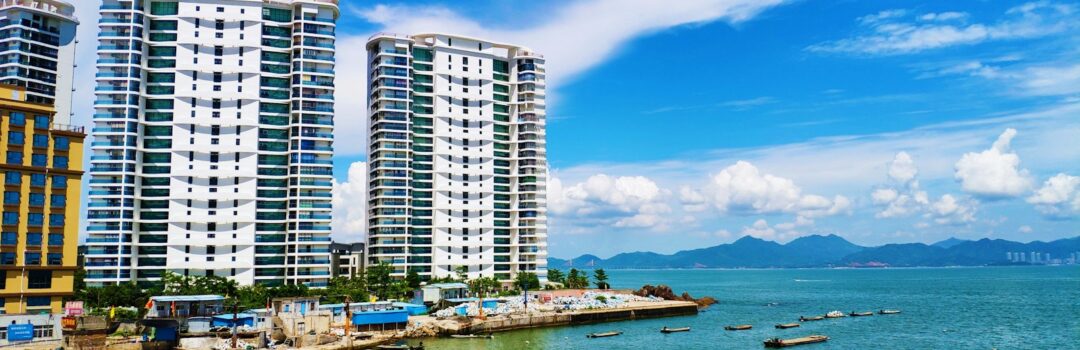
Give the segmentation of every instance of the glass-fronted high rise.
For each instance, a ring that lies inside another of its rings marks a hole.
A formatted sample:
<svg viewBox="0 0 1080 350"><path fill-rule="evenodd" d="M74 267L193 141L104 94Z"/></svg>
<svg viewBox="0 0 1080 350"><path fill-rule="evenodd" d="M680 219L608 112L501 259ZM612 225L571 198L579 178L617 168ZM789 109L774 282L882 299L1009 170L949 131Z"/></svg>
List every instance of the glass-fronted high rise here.
<svg viewBox="0 0 1080 350"><path fill-rule="evenodd" d="M244 284L303 284L314 287L324 286L330 275L329 247L330 241L334 89L336 0L227 0L205 1L105 0L101 6L97 82L91 160L86 267L89 286L130 281L153 282L166 273L225 276Z"/></svg>
<svg viewBox="0 0 1080 350"><path fill-rule="evenodd" d="M53 105L56 112L54 119L59 124L71 124L71 102L76 42L75 38L78 22L74 14L74 7L65 1L55 0L0 0L0 83L19 86L26 89L25 101L32 103Z"/></svg>
<svg viewBox="0 0 1080 350"><path fill-rule="evenodd" d="M520 272L531 272L546 280L547 236L546 209L545 76L544 57L521 46L517 46L446 34L397 35L376 33L368 42L369 87L368 256L370 264L391 263L395 276L404 277L411 269L424 278L451 276L463 265L468 271L468 278L493 277L508 283Z"/></svg>

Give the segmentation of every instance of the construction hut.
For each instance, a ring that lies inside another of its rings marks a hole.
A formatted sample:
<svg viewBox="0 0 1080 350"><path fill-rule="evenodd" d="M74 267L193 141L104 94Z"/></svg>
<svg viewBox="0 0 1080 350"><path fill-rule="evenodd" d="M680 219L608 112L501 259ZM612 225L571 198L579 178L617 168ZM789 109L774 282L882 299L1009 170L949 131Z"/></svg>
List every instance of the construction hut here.
<svg viewBox="0 0 1080 350"><path fill-rule="evenodd" d="M331 324L332 314L330 310L320 309L319 297L293 297L291 298L279 298L273 299L271 303L274 313L281 321L281 326L286 336L291 337L311 332L318 334L328 332Z"/></svg>
<svg viewBox="0 0 1080 350"><path fill-rule="evenodd" d="M464 283L435 283L422 286L415 294L413 302L415 304L434 305L445 299L465 298L468 293L468 285Z"/></svg>
<svg viewBox="0 0 1080 350"><path fill-rule="evenodd" d="M408 323L409 312L404 308L394 306L386 302L387 308L362 308L359 310L353 309L352 319L352 323L356 330L361 331L375 331L405 329Z"/></svg>

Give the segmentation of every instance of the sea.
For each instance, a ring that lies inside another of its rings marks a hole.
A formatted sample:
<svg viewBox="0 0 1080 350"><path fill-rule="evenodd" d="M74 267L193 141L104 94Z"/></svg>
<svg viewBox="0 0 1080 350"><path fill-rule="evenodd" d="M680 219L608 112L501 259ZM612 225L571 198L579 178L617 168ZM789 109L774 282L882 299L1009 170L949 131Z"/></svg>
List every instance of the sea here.
<svg viewBox="0 0 1080 350"><path fill-rule="evenodd" d="M764 340L771 337L791 338L813 335L827 335L830 341L794 347L798 349L1080 349L1080 266L1066 266L845 269L606 270L614 288L638 288L646 284L668 284L678 295L685 291L695 297L712 296L720 302L695 316L689 316L522 330L497 333L493 339L428 338L407 341L413 346L422 342L426 349L761 349ZM899 309L901 314L843 318L801 323L802 327L782 330L774 328L774 324L796 322L800 316L822 315L830 311L877 311L881 309ZM622 336L588 339L587 333L622 330ZM692 327L691 332L664 334L658 331L664 327ZM724 325L752 324L753 330L725 332Z"/></svg>

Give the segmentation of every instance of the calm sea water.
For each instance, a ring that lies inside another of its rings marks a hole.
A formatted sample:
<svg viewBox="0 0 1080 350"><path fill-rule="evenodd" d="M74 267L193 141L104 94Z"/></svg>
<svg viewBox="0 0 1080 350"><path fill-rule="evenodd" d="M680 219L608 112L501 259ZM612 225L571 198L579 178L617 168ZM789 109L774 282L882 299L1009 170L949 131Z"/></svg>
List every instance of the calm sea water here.
<svg viewBox="0 0 1080 350"><path fill-rule="evenodd" d="M762 349L762 340L772 337L790 338L814 334L831 336L829 342L797 347L805 349L1080 349L1080 267L1009 267L975 268L751 270L608 270L615 288L637 288L644 284L668 284L679 293L686 290L696 297L710 295L721 302L696 316L692 316L504 332L490 340L439 338L423 339L427 349ZM903 314L845 318L803 323L801 328L778 330L773 327L777 323L795 322L800 315L819 315L832 310L847 312L877 310L883 308L901 309ZM587 339L585 334L610 330L624 331L623 335L609 338ZM692 326L692 332L665 335L657 331L664 326L675 327ZM752 324L755 329L747 331L723 331L723 325Z"/></svg>

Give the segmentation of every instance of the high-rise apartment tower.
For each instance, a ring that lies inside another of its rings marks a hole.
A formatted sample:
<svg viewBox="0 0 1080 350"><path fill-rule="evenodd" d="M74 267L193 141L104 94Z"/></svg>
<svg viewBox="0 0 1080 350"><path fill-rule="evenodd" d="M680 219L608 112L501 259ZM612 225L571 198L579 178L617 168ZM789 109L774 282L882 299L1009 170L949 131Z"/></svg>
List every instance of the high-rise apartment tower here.
<svg viewBox="0 0 1080 350"><path fill-rule="evenodd" d="M105 0L100 8L97 81L91 161L86 267L89 286L129 281L153 282L166 273L225 276L244 284L303 284L314 287L324 286L330 275L329 247L330 241L335 49L335 23L339 9L335 0Z"/></svg>
<svg viewBox="0 0 1080 350"><path fill-rule="evenodd" d="M371 264L386 262L394 266L394 276L404 276L412 269L424 279L454 275L459 268L467 269L469 278L490 277L509 283L518 273L529 272L546 279L546 219L545 80L544 57L526 48L455 35L425 34L407 36L376 34L367 42L369 75L368 259Z"/></svg>

